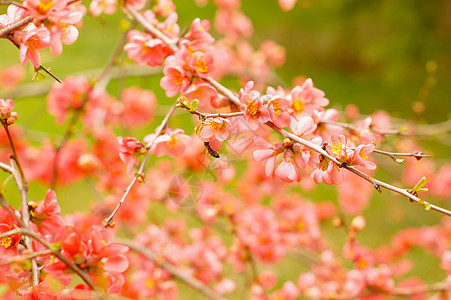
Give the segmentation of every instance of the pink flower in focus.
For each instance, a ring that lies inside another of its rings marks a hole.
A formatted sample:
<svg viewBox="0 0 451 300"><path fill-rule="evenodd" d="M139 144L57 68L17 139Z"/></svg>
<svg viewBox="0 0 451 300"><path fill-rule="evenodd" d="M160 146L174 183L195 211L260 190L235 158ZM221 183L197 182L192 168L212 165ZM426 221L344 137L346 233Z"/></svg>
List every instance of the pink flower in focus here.
<svg viewBox="0 0 451 300"><path fill-rule="evenodd" d="M6 119L9 118L10 114L14 107L14 103L13 100L9 99L3 100L5 99L0 99L0 114L2 119Z"/></svg>
<svg viewBox="0 0 451 300"><path fill-rule="evenodd" d="M185 91L189 84L190 84L190 80L186 74L184 69L180 66L178 64L177 60L175 56L169 56L165 62L165 66L163 72L165 76L161 79L160 83L161 87L165 90L167 97L172 97L178 94L177 93Z"/></svg>
<svg viewBox="0 0 451 300"><path fill-rule="evenodd" d="M265 169L265 174L270 178L272 178L274 174L277 156L283 152L283 145L280 143L274 145L270 143L259 137L255 137L255 143L258 148L266 148L264 149L259 149L254 151L253 155L255 160L262 163Z"/></svg>
<svg viewBox="0 0 451 300"><path fill-rule="evenodd" d="M122 161L127 164L127 171L130 175L134 165L138 164L139 160L138 161L138 156L144 154L146 150L143 144L133 137L117 137L117 140L120 146L119 149L119 156Z"/></svg>
<svg viewBox="0 0 451 300"><path fill-rule="evenodd" d="M174 129L166 128L164 134L157 137L154 142L150 150L153 153L158 157L160 157L166 154L171 157L180 157L184 152L187 147L191 144L192 140L190 136L186 135L182 129ZM150 134L143 138L145 143L150 144L153 140L156 134Z"/></svg>
<svg viewBox="0 0 451 300"><path fill-rule="evenodd" d="M209 142L211 148L216 151L220 150L222 143L229 137L231 128L231 122L223 118L217 117L215 118L210 118L206 119L204 123L201 131L199 134L200 139L205 142Z"/></svg>
<svg viewBox="0 0 451 300"><path fill-rule="evenodd" d="M7 9L7 14L0 15L0 28L5 28L19 21L24 18L24 17L27 12L27 10L22 8L15 5L9 5Z"/></svg>
<svg viewBox="0 0 451 300"><path fill-rule="evenodd" d="M343 135L333 135L328 139L327 143L326 150L328 154L334 157L339 161L342 162L346 161L347 157L346 147L347 145L347 140L345 136Z"/></svg>
<svg viewBox="0 0 451 300"><path fill-rule="evenodd" d="M20 59L23 65L26 65L29 59L34 67L36 68L40 67L40 55L38 51L39 50L49 47L50 43L50 34L47 28L43 24L38 28L34 23L30 23L21 31L16 31L14 34L14 40L20 45L20 49L19 53Z"/></svg>
<svg viewBox="0 0 451 300"><path fill-rule="evenodd" d="M375 147L374 144L369 144L363 145L364 144L357 146L352 155L348 160L348 164L351 165L356 165L360 166L369 170L373 170L376 169L376 164L372 162L367 160L368 158L367 154L369 154L373 152Z"/></svg>
<svg viewBox="0 0 451 300"><path fill-rule="evenodd" d="M283 160L275 170L274 175L286 182L291 182L295 181L300 182L301 176L298 167L295 163L295 161L293 158L294 155L292 151L285 151L284 153Z"/></svg>
<svg viewBox="0 0 451 300"><path fill-rule="evenodd" d="M311 79L309 77L301 86L297 86L291 90L291 106L295 114L306 113L310 114L317 110L321 111L329 104L329 100L324 97L325 93L321 90L314 87Z"/></svg>
<svg viewBox="0 0 451 300"><path fill-rule="evenodd" d="M245 94L241 99L242 102L247 105L244 116L244 118L247 122L251 130L255 130L259 127L259 123L264 124L270 120L270 114L267 108L263 106L262 102L259 98L255 97L252 101L249 95Z"/></svg>
<svg viewBox="0 0 451 300"><path fill-rule="evenodd" d="M26 7L33 17L33 18L41 21L45 19L50 16L56 16L64 10L68 4L68 0L25 0L23 3L24 7Z"/></svg>
<svg viewBox="0 0 451 300"><path fill-rule="evenodd" d="M192 55L187 61L189 66L193 71L194 74L201 78L205 78L209 76L214 72L215 68L213 62L213 56L208 53L206 53L201 51L197 51L192 54Z"/></svg>
<svg viewBox="0 0 451 300"><path fill-rule="evenodd" d="M325 158L319 164L317 169L314 170L311 175L314 180L316 184L323 182L329 185L336 184L340 184L343 180L344 176L343 171L338 165L331 161L328 162Z"/></svg>
<svg viewBox="0 0 451 300"><path fill-rule="evenodd" d="M31 220L36 227L37 227L37 231L45 235L47 234L54 235L60 232L63 227L65 226L64 221L60 213L61 210L57 200L55 191L51 190L48 190L45 197L44 201L38 204L30 204L31 208L30 212Z"/></svg>
<svg viewBox="0 0 451 300"><path fill-rule="evenodd" d="M289 126L291 121L291 117L288 111L289 103L286 99L280 96L273 96L269 101L268 106L268 110L270 114L271 121L279 128L283 128Z"/></svg>

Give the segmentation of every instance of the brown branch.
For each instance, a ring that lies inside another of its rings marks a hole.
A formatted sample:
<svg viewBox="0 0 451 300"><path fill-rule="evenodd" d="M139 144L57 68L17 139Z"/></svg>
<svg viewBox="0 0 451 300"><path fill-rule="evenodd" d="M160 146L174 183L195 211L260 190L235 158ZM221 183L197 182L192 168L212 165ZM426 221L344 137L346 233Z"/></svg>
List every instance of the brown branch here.
<svg viewBox="0 0 451 300"><path fill-rule="evenodd" d="M412 135L405 132L401 129L397 130L383 129L377 129L371 126L367 129L372 132L379 134L383 136L388 135L411 136L413 136ZM322 120L321 119L320 124L324 124L337 126L340 127L353 131L361 131L363 128L360 126L352 124L340 122Z"/></svg>
<svg viewBox="0 0 451 300"><path fill-rule="evenodd" d="M1 30L0 31L0 38L7 38L10 34L19 29L23 26L33 21L33 17L31 16L29 16L24 19L5 28Z"/></svg>
<svg viewBox="0 0 451 300"><path fill-rule="evenodd" d="M129 246L132 250L144 256L155 263L160 267L164 269L172 275L191 287L198 291L208 298L214 300L226 300L228 299L218 294L202 282L184 272L174 265L169 263L162 258L151 251L147 248L133 241L125 239L117 238L116 237L115 241L122 244Z"/></svg>
<svg viewBox="0 0 451 300"><path fill-rule="evenodd" d="M53 254L57 250L48 249L47 250L43 250L26 254L12 256L5 259L0 260L0 266L22 261L27 260L34 258L51 254Z"/></svg>
<svg viewBox="0 0 451 300"><path fill-rule="evenodd" d="M167 123L177 107L177 100L172 107L166 115L162 122L158 127L153 138L146 146L146 153L141 163L137 172L137 176L135 176L125 190L120 200L113 211L103 222L103 227L112 226L112 222L115 215L120 208L124 203L126 198L135 184L138 180L143 172L146 163L149 156L150 150L156 139L162 132L167 125Z"/></svg>

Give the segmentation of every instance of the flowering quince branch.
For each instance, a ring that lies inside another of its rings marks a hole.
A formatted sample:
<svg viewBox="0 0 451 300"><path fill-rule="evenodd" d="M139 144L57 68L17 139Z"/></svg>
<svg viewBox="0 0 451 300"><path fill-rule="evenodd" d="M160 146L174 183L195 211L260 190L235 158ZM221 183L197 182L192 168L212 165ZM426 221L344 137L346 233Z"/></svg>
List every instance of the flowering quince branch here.
<svg viewBox="0 0 451 300"><path fill-rule="evenodd" d="M344 168L370 182L374 186L377 191L381 192L380 186L407 197L412 201L422 204L425 208L427 210L431 209L442 213L448 216L451 216L451 211L426 202L419 198L411 194L406 190L394 186L373 178L343 161L339 161L328 153L318 145L312 143L277 126L270 122L266 123L268 125L283 136L299 143L317 152L335 164L339 168ZM159 38L169 46L174 51L178 51L176 45L181 42L175 42L150 23L130 6L127 3L125 6L141 26ZM247 106L231 91L222 85L210 76L202 76L203 80L211 84L217 91L225 96L236 106L242 109L247 109ZM377 132L381 134L387 134L390 132ZM400 132L396 132L397 134L401 134Z"/></svg>
<svg viewBox="0 0 451 300"><path fill-rule="evenodd" d="M381 154L386 155L393 159L395 162L402 163L403 161L402 159L400 160L396 158L397 156L406 157L414 157L418 160L419 160L423 158L430 158L433 156L424 154L422 152L404 153L390 152L377 149L374 149L372 152ZM354 149L356 148L350 147L348 148L350 149Z"/></svg>
<svg viewBox="0 0 451 300"><path fill-rule="evenodd" d="M186 98L184 99L179 98L178 101L178 107L181 107L187 110L192 114L197 115L203 119L220 117L218 118L228 118L240 116L244 115L244 112L223 113L203 113L195 109L191 103L190 105L192 106L188 106ZM196 106L197 108L197 103Z"/></svg>
<svg viewBox="0 0 451 300"><path fill-rule="evenodd" d="M211 289L200 281L184 272L175 266L165 261L163 257L160 257L148 249L148 248L130 240L119 238L115 238L116 242L126 245L132 250L144 256L148 259L156 263L160 267L164 269L170 273L170 274L198 291L208 298L214 300L226 300L228 299L218 294Z"/></svg>
<svg viewBox="0 0 451 300"><path fill-rule="evenodd" d="M26 228L16 228L18 229L11 230L0 234L0 239L6 237L14 235L21 234L32 238L37 241L48 249L52 250L52 254L56 256L59 259L77 274L92 290L97 291L97 289L91 278L84 272L78 268L75 264L70 261L63 255L59 251L55 250L51 245L40 236L34 232Z"/></svg>
<svg viewBox="0 0 451 300"><path fill-rule="evenodd" d="M150 151L149 151L157 138L163 131L167 125L172 115L177 107L177 100L168 112L165 117L161 123L158 127L152 139L145 147L146 152L136 174L125 190L122 196L117 205L111 214L102 222L104 228L114 226L113 219L119 208L123 205L126 198L137 181L141 182L144 180L143 175L144 168L148 158Z"/></svg>

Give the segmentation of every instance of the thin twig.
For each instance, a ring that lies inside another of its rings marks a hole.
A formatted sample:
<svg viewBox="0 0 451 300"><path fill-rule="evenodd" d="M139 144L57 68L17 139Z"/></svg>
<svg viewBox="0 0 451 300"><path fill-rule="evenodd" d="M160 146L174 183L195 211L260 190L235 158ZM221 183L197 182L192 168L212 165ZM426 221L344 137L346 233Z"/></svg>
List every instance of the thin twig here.
<svg viewBox="0 0 451 300"><path fill-rule="evenodd" d="M150 251L149 249L133 241L125 239L117 238L116 237L115 241L122 244L129 246L133 250L144 256L148 259L156 263L160 267L166 270L173 276L177 278L188 285L201 293L210 299L215 300L225 300L228 299L218 294L202 282L184 272L175 266L163 260L163 258Z"/></svg>
<svg viewBox="0 0 451 300"><path fill-rule="evenodd" d="M119 209L124 203L126 198L142 173L143 173L144 167L147 161L150 151L149 151L156 139L162 132L167 125L167 123L177 107L177 100L172 107L166 115L162 122L158 127L153 138L146 146L146 153L142 161L136 174L125 190L120 200L117 205L113 211L103 222L103 226L104 228L112 225L112 221L115 215Z"/></svg>
<svg viewBox="0 0 451 300"><path fill-rule="evenodd" d="M411 136L413 135L407 133L403 130L401 129L397 130L383 129L377 129L372 126L369 126L368 130L374 133L375 133L379 134L383 136L388 135ZM352 131L361 131L363 128L360 126L352 124L340 122L321 120L320 123L330 125L341 127Z"/></svg>
<svg viewBox="0 0 451 300"><path fill-rule="evenodd" d="M203 113L197 110L193 110L185 105L183 102L179 101L178 105L183 108L187 110L188 112L192 114L197 115L205 119L210 118L219 117L224 118L228 118L240 116L244 115L244 112L221 113Z"/></svg>
<svg viewBox="0 0 451 300"><path fill-rule="evenodd" d="M31 16L29 16L24 19L5 28L1 30L0 31L0 38L5 38L15 31L19 29L23 26L33 21L33 17Z"/></svg>
<svg viewBox="0 0 451 300"><path fill-rule="evenodd" d="M56 250L50 249L45 249L47 250L43 250L26 254L12 256L5 259L0 260L0 266L10 264L16 262L28 260L34 258L51 254L55 254Z"/></svg>

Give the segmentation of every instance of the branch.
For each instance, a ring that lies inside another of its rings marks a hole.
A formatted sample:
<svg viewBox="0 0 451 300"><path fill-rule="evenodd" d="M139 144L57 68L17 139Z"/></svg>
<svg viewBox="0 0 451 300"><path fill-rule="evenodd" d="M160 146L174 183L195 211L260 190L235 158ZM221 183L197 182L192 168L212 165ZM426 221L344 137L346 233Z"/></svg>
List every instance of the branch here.
<svg viewBox="0 0 451 300"><path fill-rule="evenodd" d="M385 129L387 130L379 129L375 129L375 128L371 126L367 129L372 132L379 134L383 136L388 135L409 136L413 136L410 134L406 133L404 129L395 130ZM340 122L321 120L320 123L324 124L333 125L347 129L353 131L361 131L363 128L360 126L352 124Z"/></svg>
<svg viewBox="0 0 451 300"><path fill-rule="evenodd" d="M335 158L331 156L324 150L320 147L312 143L282 129L277 128L275 125L268 121L267 125L283 136L299 143L319 153L335 163L339 166L361 177L369 182L380 192L382 187L405 196L409 198L410 200L423 205L427 210L432 209L442 213L448 216L451 216L451 211L428 203L409 193L407 190L399 188L381 181L377 180L347 164L338 162ZM125 3L125 6L130 12L139 24L149 32L150 32L167 44L173 51L177 50L177 43L170 39L146 20L129 5ZM211 77L208 77L202 80L204 80L209 83L220 93L228 98L236 106L244 110L246 107L233 92ZM396 134L403 135L400 131L374 131L381 134Z"/></svg>
<svg viewBox="0 0 451 300"><path fill-rule="evenodd" d="M103 227L105 228L113 225L113 219L115 215L119 209L124 203L126 198L135 184L142 173L143 173L144 167L147 161L150 151L149 151L156 139L162 132L167 125L167 123L177 107L177 100L172 107L166 115L162 122L158 127L153 138L146 146L146 153L140 165L136 176L132 180L125 190L123 195L112 213L103 222Z"/></svg>
<svg viewBox="0 0 451 300"><path fill-rule="evenodd" d="M129 246L133 250L144 256L155 263L160 267L166 270L173 276L179 279L186 284L190 286L201 293L208 298L214 300L228 300L215 292L210 288L202 282L195 278L188 275L181 270L175 266L163 260L163 258L150 251L149 249L133 241L125 239L117 238L116 237L115 241L123 244Z"/></svg>
<svg viewBox="0 0 451 300"><path fill-rule="evenodd" d="M33 17L31 16L29 16L24 19L5 28L1 30L0 31L0 38L7 38L8 35L19 29L23 26L33 21Z"/></svg>
<svg viewBox="0 0 451 300"><path fill-rule="evenodd" d="M213 113L215 114L207 113L203 113L197 110L193 110L189 107L186 106L183 102L178 100L178 104L177 102L178 107L180 107L186 109L189 113L200 116L201 117L205 119L210 118L218 117L227 118L233 117L240 116L244 114L244 112L221 113Z"/></svg>
<svg viewBox="0 0 451 300"><path fill-rule="evenodd" d="M7 259L0 260L0 266L10 264L16 262L22 261L38 257L43 256L50 254L54 254L55 250L49 249L45 250L43 250L26 254L12 256Z"/></svg>

